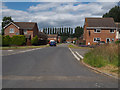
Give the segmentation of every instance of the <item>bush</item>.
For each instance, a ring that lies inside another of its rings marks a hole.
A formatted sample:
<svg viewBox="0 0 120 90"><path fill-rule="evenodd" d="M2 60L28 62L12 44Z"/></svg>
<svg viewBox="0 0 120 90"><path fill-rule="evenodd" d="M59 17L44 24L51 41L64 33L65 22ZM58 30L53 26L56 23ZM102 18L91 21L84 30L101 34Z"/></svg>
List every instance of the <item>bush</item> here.
<svg viewBox="0 0 120 90"><path fill-rule="evenodd" d="M14 35L11 39L11 45L16 45L20 46L21 45L25 45L26 43L26 39L24 35Z"/></svg>
<svg viewBox="0 0 120 90"><path fill-rule="evenodd" d="M32 38L31 43L33 45L38 45L39 42L37 34L36 36Z"/></svg>
<svg viewBox="0 0 120 90"><path fill-rule="evenodd" d="M120 42L120 41L115 41L115 44L119 44Z"/></svg>
<svg viewBox="0 0 120 90"><path fill-rule="evenodd" d="M11 39L9 35L5 36L3 36L2 39L2 46L9 46L11 41Z"/></svg>
<svg viewBox="0 0 120 90"><path fill-rule="evenodd" d="M41 45L45 45L49 42L46 40L39 40L39 43L37 44Z"/></svg>

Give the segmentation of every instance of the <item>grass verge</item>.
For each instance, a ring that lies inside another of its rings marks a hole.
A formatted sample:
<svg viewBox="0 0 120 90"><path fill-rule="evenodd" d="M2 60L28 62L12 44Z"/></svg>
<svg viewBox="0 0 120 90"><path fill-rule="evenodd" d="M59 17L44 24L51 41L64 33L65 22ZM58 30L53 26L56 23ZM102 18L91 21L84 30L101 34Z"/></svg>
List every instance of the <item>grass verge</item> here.
<svg viewBox="0 0 120 90"><path fill-rule="evenodd" d="M119 60L120 54L120 53L117 52L120 50L118 44L110 44L108 45L103 45L95 48L91 50L89 51L91 52L86 53L84 57L84 60L83 61L91 66L101 70L105 72L109 72L110 74L114 74L118 75L118 74L120 71L118 68L120 67L120 60L119 62L120 58Z"/></svg>
<svg viewBox="0 0 120 90"><path fill-rule="evenodd" d="M1 50L5 50L14 49L29 49L38 48L49 47L49 45L42 45L40 46L16 46L4 47L0 47Z"/></svg>
<svg viewBox="0 0 120 90"><path fill-rule="evenodd" d="M81 49L91 49L93 48L85 47L79 47L75 45L70 44L70 45L67 46L70 48Z"/></svg>

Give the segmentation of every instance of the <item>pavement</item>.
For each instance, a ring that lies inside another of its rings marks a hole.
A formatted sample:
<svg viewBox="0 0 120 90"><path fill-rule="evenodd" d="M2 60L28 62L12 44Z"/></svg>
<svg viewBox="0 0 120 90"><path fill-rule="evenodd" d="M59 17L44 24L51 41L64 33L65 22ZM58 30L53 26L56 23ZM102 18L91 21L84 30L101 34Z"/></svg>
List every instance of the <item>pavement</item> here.
<svg viewBox="0 0 120 90"><path fill-rule="evenodd" d="M88 68L78 61L76 59L73 55L65 43L61 45L56 46L58 47L48 47L40 49L33 50L22 53L10 55L2 56L2 76L3 74L2 80L2 84L3 88L118 88L118 80L114 78L106 76L102 75L104 74L97 73ZM79 52L83 55L87 52L89 51L80 49L78 52Z"/></svg>

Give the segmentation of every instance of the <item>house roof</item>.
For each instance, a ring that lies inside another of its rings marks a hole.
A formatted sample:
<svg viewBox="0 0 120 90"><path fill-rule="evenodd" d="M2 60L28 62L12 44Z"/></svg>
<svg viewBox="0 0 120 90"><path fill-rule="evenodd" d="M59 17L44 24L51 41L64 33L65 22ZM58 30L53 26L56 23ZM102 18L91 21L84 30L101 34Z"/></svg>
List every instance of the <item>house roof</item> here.
<svg viewBox="0 0 120 90"><path fill-rule="evenodd" d="M17 28L22 29L33 29L35 25L36 24L38 23L32 22L12 22L10 23L3 28L5 28L11 24L15 25Z"/></svg>
<svg viewBox="0 0 120 90"><path fill-rule="evenodd" d="M87 27L92 28L96 28L94 27L101 28L115 28L115 26L116 28L115 23L113 18L86 18L86 21Z"/></svg>
<svg viewBox="0 0 120 90"><path fill-rule="evenodd" d="M48 35L48 38L55 38L59 35L55 34L52 34Z"/></svg>
<svg viewBox="0 0 120 90"><path fill-rule="evenodd" d="M33 29L36 23L34 22L13 22L19 27L21 28L19 29Z"/></svg>

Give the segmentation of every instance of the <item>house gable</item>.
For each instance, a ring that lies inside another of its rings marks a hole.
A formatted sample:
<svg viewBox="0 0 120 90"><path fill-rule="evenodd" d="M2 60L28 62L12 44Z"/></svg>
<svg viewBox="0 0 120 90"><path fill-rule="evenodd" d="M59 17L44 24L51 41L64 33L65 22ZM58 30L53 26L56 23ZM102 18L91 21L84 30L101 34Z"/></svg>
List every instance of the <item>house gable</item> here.
<svg viewBox="0 0 120 90"><path fill-rule="evenodd" d="M4 31L5 35L9 35L11 37L14 35L19 35L20 33L20 31L15 25L11 24L7 26ZM12 33L10 33L10 29L13 29L14 32Z"/></svg>
<svg viewBox="0 0 120 90"><path fill-rule="evenodd" d="M12 22L11 22L5 26L4 29L8 27L8 26L12 24L17 28L19 28L17 29L21 28Z"/></svg>

